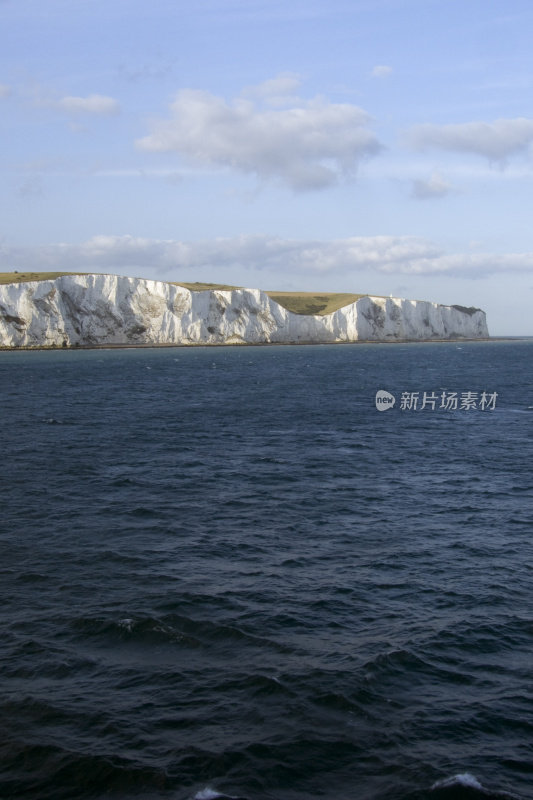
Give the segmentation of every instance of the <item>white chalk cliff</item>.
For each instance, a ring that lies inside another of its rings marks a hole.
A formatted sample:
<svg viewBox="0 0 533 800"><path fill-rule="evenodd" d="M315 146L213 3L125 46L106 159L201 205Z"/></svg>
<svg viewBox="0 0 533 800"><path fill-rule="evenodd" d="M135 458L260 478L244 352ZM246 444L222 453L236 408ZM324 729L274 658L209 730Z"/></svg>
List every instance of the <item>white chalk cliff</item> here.
<svg viewBox="0 0 533 800"><path fill-rule="evenodd" d="M469 338L483 338L488 336L485 313L480 310L405 299L366 296L328 315L322 316L296 314L288 311L270 298L266 293L256 289L194 291L164 282L100 274L65 275L54 280L14 283L0 286L0 347L36 346L69 346L123 344L181 344L311 343Z"/></svg>

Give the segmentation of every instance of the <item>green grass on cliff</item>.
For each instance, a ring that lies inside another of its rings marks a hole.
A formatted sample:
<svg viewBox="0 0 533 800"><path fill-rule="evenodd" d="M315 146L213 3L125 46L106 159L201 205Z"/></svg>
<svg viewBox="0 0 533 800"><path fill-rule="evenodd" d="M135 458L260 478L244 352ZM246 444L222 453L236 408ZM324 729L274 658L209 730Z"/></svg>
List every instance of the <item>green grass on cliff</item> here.
<svg viewBox="0 0 533 800"><path fill-rule="evenodd" d="M193 282L195 283L179 282L171 282L172 284L186 288L191 291L208 291L213 290L230 291L244 288L236 286L216 283Z"/></svg>
<svg viewBox="0 0 533 800"><path fill-rule="evenodd" d="M268 291L267 293L271 299L293 313L305 315L327 315L345 306L353 303L365 295L364 294L342 293L287 292Z"/></svg>
<svg viewBox="0 0 533 800"><path fill-rule="evenodd" d="M361 294L345 293L286 292L273 290L265 292L270 298L286 309L294 313L304 315L326 315L354 302L365 295ZM229 291L243 287L211 283L176 283L175 284L193 291L218 290Z"/></svg>
<svg viewBox="0 0 533 800"><path fill-rule="evenodd" d="M274 301L291 312L302 315L326 315L354 302L365 295L349 293L265 291L267 295ZM44 280L53 280L62 276L71 275L88 274L76 272L37 272L24 271L0 273L0 285L5 284ZM181 286L192 291L204 291L215 290L228 291L243 288L225 284L197 282L192 283L182 282L170 282L174 285Z"/></svg>
<svg viewBox="0 0 533 800"><path fill-rule="evenodd" d="M77 272L35 272L28 271L24 272L8 272L0 273L0 285L25 282L45 280L52 280L67 275L71 275L84 274Z"/></svg>

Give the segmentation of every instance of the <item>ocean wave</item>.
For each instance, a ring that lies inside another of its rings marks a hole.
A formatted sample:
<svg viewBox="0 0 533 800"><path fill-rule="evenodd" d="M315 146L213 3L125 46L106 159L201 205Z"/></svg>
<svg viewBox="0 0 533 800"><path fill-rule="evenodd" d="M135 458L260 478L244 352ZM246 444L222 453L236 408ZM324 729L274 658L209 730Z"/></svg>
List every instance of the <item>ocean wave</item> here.
<svg viewBox="0 0 533 800"><path fill-rule="evenodd" d="M224 794L210 788L211 787L207 787L195 793L193 800L247 800L247 798L240 797L232 795Z"/></svg>
<svg viewBox="0 0 533 800"><path fill-rule="evenodd" d="M28 800L71 800L75 797L101 797L113 795L119 797L128 796L142 787L144 791L156 789L158 794L167 786L167 778L163 770L141 764L117 755L94 755L69 750L53 744L29 744L13 741L3 743L0 749L0 756L2 760L2 774L0 778L0 793L7 798L24 798Z"/></svg>
<svg viewBox="0 0 533 800"><path fill-rule="evenodd" d="M520 800L519 796L503 791L496 791L486 787L472 774L466 772L451 776L451 777L438 780L431 786L431 797L435 800L483 800Z"/></svg>
<svg viewBox="0 0 533 800"><path fill-rule="evenodd" d="M531 584L529 499L533 441L527 414L451 414L446 418L420 411L376 414L372 399L386 372L393 390L426 387L428 362L436 371L436 383L467 389L497 376L508 397L526 397L533 345L463 345L469 364L458 369L454 346L306 348L303 360L316 368L302 380L300 349L183 350L177 370L173 351L111 351L71 353L61 370L50 371L51 354L18 354L20 368L0 364L10 398L2 405L5 488L2 497L2 697L0 703L1 796L31 800L189 800L204 790L251 800L483 800L529 794L531 783ZM254 362L254 381L242 378L241 359Z"/></svg>
<svg viewBox="0 0 533 800"><path fill-rule="evenodd" d="M268 648L281 653L292 653L295 649L257 633L247 631L236 625L231 625L227 623L172 614L161 618L127 616L116 619L97 617L84 617L74 619L71 624L74 631L85 637L104 637L118 640L136 642L154 642L174 644L197 648L216 647L219 653L223 650L232 651L238 646L248 646L252 648Z"/></svg>

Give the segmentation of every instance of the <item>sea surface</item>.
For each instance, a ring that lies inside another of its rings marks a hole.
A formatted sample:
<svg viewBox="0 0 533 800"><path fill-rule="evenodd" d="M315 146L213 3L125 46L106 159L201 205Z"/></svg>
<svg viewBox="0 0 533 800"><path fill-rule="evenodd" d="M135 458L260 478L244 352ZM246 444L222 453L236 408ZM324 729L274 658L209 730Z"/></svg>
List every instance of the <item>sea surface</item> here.
<svg viewBox="0 0 533 800"><path fill-rule="evenodd" d="M442 800L533 796L533 340L421 344L180 348L0 353L1 458L0 463L0 797L33 800L145 799L206 800L222 795L257 800ZM395 406L378 412L374 398L380 389L395 396Z"/></svg>

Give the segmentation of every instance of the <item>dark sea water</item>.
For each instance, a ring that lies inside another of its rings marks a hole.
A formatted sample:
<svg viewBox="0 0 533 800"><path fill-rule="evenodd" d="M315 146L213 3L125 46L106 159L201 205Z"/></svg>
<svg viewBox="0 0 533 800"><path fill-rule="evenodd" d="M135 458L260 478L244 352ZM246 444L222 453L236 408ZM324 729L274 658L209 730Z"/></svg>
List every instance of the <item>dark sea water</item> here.
<svg viewBox="0 0 533 800"><path fill-rule="evenodd" d="M0 501L0 797L45 800L104 798L212 798L218 793L253 800L410 800L533 796L533 341L436 344L194 348L0 353L1 422ZM498 393L494 410L401 409L401 393ZM380 388L397 396L393 409L378 413L373 399Z"/></svg>

